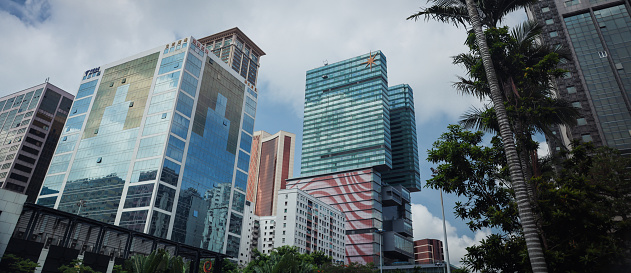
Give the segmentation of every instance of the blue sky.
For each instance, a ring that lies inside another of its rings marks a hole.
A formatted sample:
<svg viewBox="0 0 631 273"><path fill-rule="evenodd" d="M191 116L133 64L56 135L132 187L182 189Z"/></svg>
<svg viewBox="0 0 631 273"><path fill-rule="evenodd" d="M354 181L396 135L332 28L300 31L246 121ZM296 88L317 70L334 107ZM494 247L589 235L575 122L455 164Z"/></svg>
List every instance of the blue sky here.
<svg viewBox="0 0 631 273"><path fill-rule="evenodd" d="M297 134L295 176L299 176L304 91L306 71L321 66L325 60L331 63L380 49L387 56L389 85L408 83L414 89L422 182L429 178L431 165L426 162L426 152L449 124L457 122L459 116L471 106L482 104L476 98L460 96L451 86L457 75L464 75L462 69L451 64L450 57L467 50L463 44L466 34L464 29L434 22L404 20L425 4L425 0L406 0L388 1L368 0L330 1L172 1L160 0L56 1L34 0L19 1L3 0L0 4L0 37L4 38L0 46L0 97L41 83L50 76L50 82L71 93L75 94L84 71L190 35L199 38L237 26L268 54L262 57L258 84L259 98L255 129L274 133L281 129ZM415 239L430 238L442 239L440 200L437 190L425 189L412 195ZM456 196L445 195L445 204L452 264L457 263L465 252L464 248L481 239L488 231L473 233L452 212ZM507 23L512 25L525 19L525 12L518 11L508 17Z"/></svg>

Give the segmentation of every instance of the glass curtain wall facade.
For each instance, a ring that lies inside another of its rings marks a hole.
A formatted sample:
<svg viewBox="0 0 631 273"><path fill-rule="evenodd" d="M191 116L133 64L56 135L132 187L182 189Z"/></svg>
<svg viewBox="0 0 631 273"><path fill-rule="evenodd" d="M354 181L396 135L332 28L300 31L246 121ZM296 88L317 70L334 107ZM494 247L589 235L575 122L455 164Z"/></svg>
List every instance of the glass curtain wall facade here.
<svg viewBox="0 0 631 273"><path fill-rule="evenodd" d="M391 185L401 185L411 192L421 191L422 186L420 178L420 173L415 116L413 93L412 88L405 83L400 85L392 86L388 88L390 107L390 122L392 153L392 169L383 173L382 177L385 182Z"/></svg>
<svg viewBox="0 0 631 273"><path fill-rule="evenodd" d="M245 79L233 71L191 36L149 51L98 68L98 75L86 75L82 81L41 191L37 203L105 222L194 246L234 256L238 255L245 198L250 147L257 101L255 91L245 85Z"/></svg>
<svg viewBox="0 0 631 273"><path fill-rule="evenodd" d="M572 59L563 61L561 67L569 71L565 76L556 80L557 95L571 102L582 113L574 128L555 128L555 138L549 140L552 151L559 151L562 145L566 146L572 138L618 149L624 154L631 154L631 8L628 0L601 0L576 0L563 2L548 0L536 2L528 11L529 18L536 20L544 27L543 41L547 43L571 49Z"/></svg>
<svg viewBox="0 0 631 273"><path fill-rule="evenodd" d="M47 82L4 97L0 98L0 187L27 195L27 202L34 202L36 199L62 130L63 126L67 119L74 96Z"/></svg>
<svg viewBox="0 0 631 273"><path fill-rule="evenodd" d="M375 263L379 261L379 243L383 240L384 263L412 262L413 254L410 191L420 191L420 183L416 131L412 90L408 85L399 85L388 88L385 54L377 51L308 71L306 83L301 178L288 180L287 188L298 188L341 210L347 218L346 241L346 262ZM382 234L375 232L383 228Z"/></svg>
<svg viewBox="0 0 631 273"><path fill-rule="evenodd" d="M385 170L392 167L392 162L386 57L380 50L307 71L306 83L301 168L301 176L309 176L367 167L374 167Z"/></svg>

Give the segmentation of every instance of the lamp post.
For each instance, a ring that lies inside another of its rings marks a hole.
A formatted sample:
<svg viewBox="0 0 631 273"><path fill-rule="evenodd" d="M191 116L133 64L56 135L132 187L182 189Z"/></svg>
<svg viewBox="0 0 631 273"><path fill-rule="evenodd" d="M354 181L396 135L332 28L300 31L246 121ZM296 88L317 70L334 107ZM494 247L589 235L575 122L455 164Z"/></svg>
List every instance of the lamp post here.
<svg viewBox="0 0 631 273"><path fill-rule="evenodd" d="M376 232L377 233L380 235L380 242L379 246L380 246L379 252L380 264L380 273L383 273L383 255L382 251L383 235L384 230L382 229L377 229Z"/></svg>
<svg viewBox="0 0 631 273"><path fill-rule="evenodd" d="M444 210L443 197L442 193L442 189L440 190L441 204L442 212L443 224L444 238L445 242L444 246L445 250L446 262L447 273L451 273L450 266L449 258L448 245L447 239L446 226Z"/></svg>
<svg viewBox="0 0 631 273"><path fill-rule="evenodd" d="M76 205L79 207L78 210L77 215L81 216L80 215L81 208L86 206L86 201L82 199L78 201L77 201Z"/></svg>

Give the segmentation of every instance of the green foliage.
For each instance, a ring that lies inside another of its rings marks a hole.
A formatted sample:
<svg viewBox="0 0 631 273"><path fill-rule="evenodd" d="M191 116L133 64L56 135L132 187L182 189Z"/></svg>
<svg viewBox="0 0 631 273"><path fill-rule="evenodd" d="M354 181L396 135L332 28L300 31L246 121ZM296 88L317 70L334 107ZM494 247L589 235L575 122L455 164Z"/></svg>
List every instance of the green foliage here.
<svg viewBox="0 0 631 273"><path fill-rule="evenodd" d="M181 256L172 257L165 249L158 249L147 256L138 254L133 256L126 261L125 266L125 270L130 273L148 273L152 272L165 273L184 273L189 272L189 263L185 263Z"/></svg>
<svg viewBox="0 0 631 273"><path fill-rule="evenodd" d="M345 272L352 273L376 273L380 271L372 264L365 265L356 263L352 263L348 265L331 264L327 264L320 267L313 272L340 273L347 273Z"/></svg>
<svg viewBox="0 0 631 273"><path fill-rule="evenodd" d="M30 273L34 272L36 268L40 266L39 264L28 259L23 258L12 254L7 254L2 257L2 261L0 263L0 273Z"/></svg>
<svg viewBox="0 0 631 273"><path fill-rule="evenodd" d="M94 270L90 267L83 264L82 261L83 260L75 259L68 265L63 265L57 269L59 270L57 271L64 273L101 273L99 272Z"/></svg>
<svg viewBox="0 0 631 273"><path fill-rule="evenodd" d="M541 227L545 254L551 272L616 272L611 268L624 268L625 258L631 256L630 238L631 230L631 159L619 155L617 151L607 148L596 148L590 144L574 142L572 150L556 160L561 167L558 171L551 167L552 160L542 161L544 171L541 176L532 179L536 186L536 203ZM477 245L468 248L463 263L467 269L480 272L531 272L524 239L519 225L513 193L505 170L506 162L500 142L495 137L488 148L482 144L483 133L466 131L455 125L450 125L447 132L443 134L428 153L428 161L439 164L432 179L427 181L427 186L465 197L467 201L456 204L456 216L469 221L469 227L473 230L484 228L493 228L497 231Z"/></svg>
<svg viewBox="0 0 631 273"><path fill-rule="evenodd" d="M261 253L256 249L254 249L252 260L243 270L244 273L270 273L281 272L285 273L320 272L373 272L371 267L355 264L349 266L337 265L332 264L332 258L323 252L318 251L308 254L303 254L299 253L297 248L293 246L282 246L275 249L268 255Z"/></svg>

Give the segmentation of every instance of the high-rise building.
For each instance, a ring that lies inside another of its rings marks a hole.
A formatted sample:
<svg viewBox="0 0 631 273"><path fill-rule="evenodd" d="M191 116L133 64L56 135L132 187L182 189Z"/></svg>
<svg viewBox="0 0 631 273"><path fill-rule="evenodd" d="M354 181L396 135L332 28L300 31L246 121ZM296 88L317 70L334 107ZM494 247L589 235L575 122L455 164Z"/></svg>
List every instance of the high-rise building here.
<svg viewBox="0 0 631 273"><path fill-rule="evenodd" d="M414 258L416 264L435 264L433 263L444 261L443 245L441 240L433 239L422 239L414 241Z"/></svg>
<svg viewBox="0 0 631 273"><path fill-rule="evenodd" d="M245 226L249 229L248 234L244 234L241 238L252 238L251 242L243 243L239 257L239 262L243 264L249 262L252 256L248 250L248 246L255 247L263 254L269 254L273 249L287 245L296 247L300 253L309 253L320 251L331 257L337 262L345 260L345 228L346 220L344 215L340 210L301 190L295 189L283 189L278 192L279 204L273 216L253 216Z"/></svg>
<svg viewBox="0 0 631 273"><path fill-rule="evenodd" d="M285 188L285 184L287 179L292 177L294 160L295 134L282 131L272 135L264 131L256 131L253 136L247 189L246 200L255 204L254 213L258 216L270 216L276 214L278 191Z"/></svg>
<svg viewBox="0 0 631 273"><path fill-rule="evenodd" d="M577 126L569 128L563 126L554 130L554 139L548 139L552 151L558 151L562 145L567 146L572 139L594 142L597 146L607 146L618 149L624 154L631 154L631 9L628 0L573 0L563 1L543 0L535 3L527 10L529 18L538 22L544 29L543 41L550 45L559 45L570 50L571 58L563 61L560 67L568 71L565 75L554 82L558 96L572 103L579 111L581 116L577 121Z"/></svg>
<svg viewBox="0 0 631 273"><path fill-rule="evenodd" d="M412 263L413 255L410 191L420 191L420 184L412 91L408 85L399 85L388 88L385 54L377 51L308 71L306 84L304 126L303 132L302 177L287 180L287 189L299 188L343 212L347 220L345 244L346 262L379 263L379 255L383 254L385 264L400 262Z"/></svg>
<svg viewBox="0 0 631 273"><path fill-rule="evenodd" d="M390 105L390 121L392 156L392 169L383 173L382 179L391 185L401 185L413 192L420 191L422 186L420 178L419 162L416 127L413 93L412 88L406 84L401 84L388 88L388 97Z"/></svg>
<svg viewBox="0 0 631 273"><path fill-rule="evenodd" d="M0 187L9 190L28 195L27 202L35 202L51 159L70 109L74 96L47 82L0 98Z"/></svg>
<svg viewBox="0 0 631 273"><path fill-rule="evenodd" d="M238 28L236 27L231 29L221 32L199 39L199 42L203 44L207 49L213 53L244 78L247 79L246 84L256 91L256 87L259 67L259 58L266 54Z"/></svg>
<svg viewBox="0 0 631 273"><path fill-rule="evenodd" d="M392 162L386 57L380 50L307 71L301 164L301 176L310 176L366 167L373 167L384 171L392 167Z"/></svg>
<svg viewBox="0 0 631 273"><path fill-rule="evenodd" d="M188 37L91 70L82 81L41 191L37 203L149 234L236 257L239 249L254 120L256 109L257 95L244 78L192 37Z"/></svg>

